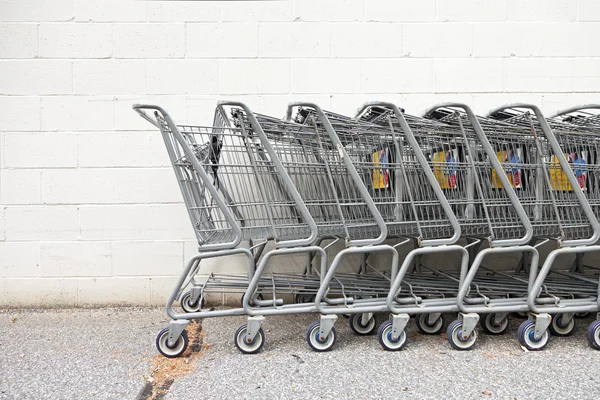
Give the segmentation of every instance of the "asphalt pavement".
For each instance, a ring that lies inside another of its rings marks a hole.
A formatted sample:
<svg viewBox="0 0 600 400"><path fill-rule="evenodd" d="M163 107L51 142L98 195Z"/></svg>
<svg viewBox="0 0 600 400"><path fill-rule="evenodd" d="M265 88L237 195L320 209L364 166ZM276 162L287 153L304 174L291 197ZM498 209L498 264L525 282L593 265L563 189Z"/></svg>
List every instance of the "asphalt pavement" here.
<svg viewBox="0 0 600 400"><path fill-rule="evenodd" d="M481 333L474 349L466 352L452 350L443 335L428 336L418 333L413 322L409 323L409 343L402 352L384 352L374 336L360 337L353 334L342 316L336 324L338 339L333 351L315 354L305 342L306 327L317 317L313 315L267 317L264 326L267 343L258 355L243 355L233 345L233 334L245 319L236 317L204 320L200 325L189 325L188 330L201 333L183 359L169 361L157 355L154 346L155 334L167 324L163 309L121 309L0 311L0 399L231 399L235 398L332 399L360 399L371 398L394 399L596 399L600 398L600 353L591 349L585 339L585 330L592 317L580 320L573 336L564 338L553 337L547 349L541 352L525 352L516 341L516 331L520 320L513 317L507 335L492 337ZM379 323L387 317L380 314ZM446 316L447 324L453 318Z"/></svg>

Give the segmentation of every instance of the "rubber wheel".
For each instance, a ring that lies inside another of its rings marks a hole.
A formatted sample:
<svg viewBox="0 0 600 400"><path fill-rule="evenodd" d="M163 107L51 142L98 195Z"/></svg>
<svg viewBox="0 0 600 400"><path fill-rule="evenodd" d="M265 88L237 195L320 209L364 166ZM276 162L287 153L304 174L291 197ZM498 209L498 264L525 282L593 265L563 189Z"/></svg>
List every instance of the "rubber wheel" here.
<svg viewBox="0 0 600 400"><path fill-rule="evenodd" d="M494 335L498 335L505 334L508 329L509 322L508 317L503 318L500 322L496 322L496 314L486 314L481 321L481 326L484 331L489 334Z"/></svg>
<svg viewBox="0 0 600 400"><path fill-rule="evenodd" d="M180 300L180 304L184 312L189 313L197 312L201 310L204 306L204 298L201 296L195 303L191 302L191 291L187 291L189 292L184 293Z"/></svg>
<svg viewBox="0 0 600 400"><path fill-rule="evenodd" d="M477 340L477 331L475 330L471 333L467 339L462 339L462 334L463 320L454 320L448 327L446 332L447 334L447 338L450 344L454 349L463 351L472 349L474 345Z"/></svg>
<svg viewBox="0 0 600 400"><path fill-rule="evenodd" d="M168 358L175 358L180 356L186 349L188 345L188 336L186 331L184 330L178 339L174 346L168 346L167 341L169 333L169 328L165 328L159 332L156 338L156 346L160 354Z"/></svg>
<svg viewBox="0 0 600 400"><path fill-rule="evenodd" d="M376 321L374 315L369 319L365 325L362 324L362 314L353 314L349 319L349 325L352 330L358 335L363 336L372 335L376 330Z"/></svg>
<svg viewBox="0 0 600 400"><path fill-rule="evenodd" d="M562 319L563 315L562 314L558 314L553 317L550 325L549 329L552 334L560 337L564 337L569 336L574 332L575 324L575 320L573 317L567 325L562 323Z"/></svg>
<svg viewBox="0 0 600 400"><path fill-rule="evenodd" d="M531 320L527 320L520 324L518 329L517 336L520 344L529 350L536 351L544 349L548 345L550 338L550 334L548 330L546 330L541 338L537 340L534 338L535 326L535 321Z"/></svg>
<svg viewBox="0 0 600 400"><path fill-rule="evenodd" d="M417 327L421 333L431 335L435 335L441 333L443 329L444 320L443 322L443 316L440 316L432 325L428 321L429 314L419 314L416 319L416 323Z"/></svg>
<svg viewBox="0 0 600 400"><path fill-rule="evenodd" d="M600 320L595 320L588 326L587 333L587 338L589 343L591 347L597 350L600 350Z"/></svg>
<svg viewBox="0 0 600 400"><path fill-rule="evenodd" d="M253 340L249 342L246 340L247 328L247 324L244 324L237 330L234 336L234 341L236 346L242 353L247 354L254 354L259 352L263 346L265 341L265 334L261 326L258 331Z"/></svg>
<svg viewBox="0 0 600 400"><path fill-rule="evenodd" d="M315 301L315 296L314 294L304 293L297 293L295 297L295 303L298 304L314 303Z"/></svg>
<svg viewBox="0 0 600 400"><path fill-rule="evenodd" d="M380 325L377 334L378 340L383 349L387 351L397 351L402 350L405 346L407 342L407 338L406 329L402 331L397 340L393 340L392 335L392 321L386 321Z"/></svg>
<svg viewBox="0 0 600 400"><path fill-rule="evenodd" d="M335 327L331 330L327 337L322 340L319 336L320 322L316 321L309 326L307 330L306 338L307 342L311 348L315 351L320 352L328 351L332 349L335 343L336 339L336 334Z"/></svg>
<svg viewBox="0 0 600 400"><path fill-rule="evenodd" d="M591 313L587 312L579 312L581 313L576 313L575 312L574 317L579 319L584 318L585 318Z"/></svg>

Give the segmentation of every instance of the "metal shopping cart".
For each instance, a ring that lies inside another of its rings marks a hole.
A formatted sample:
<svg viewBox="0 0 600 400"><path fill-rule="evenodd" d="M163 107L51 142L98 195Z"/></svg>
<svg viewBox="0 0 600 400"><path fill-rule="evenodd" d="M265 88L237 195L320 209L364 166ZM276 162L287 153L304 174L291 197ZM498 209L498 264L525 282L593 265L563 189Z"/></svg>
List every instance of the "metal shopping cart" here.
<svg viewBox="0 0 600 400"><path fill-rule="evenodd" d="M187 341L183 331L190 319L249 314L248 321L235 333L235 343L242 352L251 353L259 351L264 342L264 333L260 327L265 315L309 313L318 311L320 300L330 305L355 303L354 298L345 295L346 290L371 293L377 290L359 282L337 279L326 287L316 303L286 304L277 296L283 292L315 290L323 288L318 283L326 273L327 259L324 248L313 245L319 238L331 236L344 238L349 246L369 245L370 252L390 252L392 256L392 277L397 269L397 253L392 247L378 244L386 238L386 227L342 148L336 142L335 132L329 131L319 135L304 126L262 116L260 121L243 103L220 103L213 127L177 126L163 109L155 106L133 106L137 111L161 130L198 237L200 254L189 262L167 302L167 311L173 320L157 339L157 347L165 356L177 356L183 352ZM195 278L200 271L200 260L243 253L248 259L248 278L210 274L206 282L200 284ZM266 267L273 258L292 254L319 254L321 268L313 275L265 274ZM211 311L202 309L203 295L211 290L224 290L233 288L244 290L241 309ZM310 327L307 336L310 345L317 350L329 350L335 342L334 315L322 315L319 321ZM187 314L176 314L171 306L190 282L193 288L183 296L182 305ZM249 249L236 248L243 239L261 242ZM277 248L261 255L268 240L276 240ZM364 247L346 249L346 253L362 253ZM260 298L266 288L270 289L272 299ZM143 110L155 110L154 119ZM229 232L234 232L230 241L224 240Z"/></svg>
<svg viewBox="0 0 600 400"><path fill-rule="evenodd" d="M394 248L410 242L409 238L417 238L419 249L412 251L411 255L447 252L458 252L467 261L465 248L453 244L460 238L460 228L428 162L410 131L406 132L387 123L402 117L401 111L395 105L387 103L374 103L366 105L362 112L363 116L371 115L373 110L385 110L379 119L381 124L361 118L352 118L321 110L313 105L298 103L288 107L287 119L291 120L294 113L296 122L317 128L328 126L335 131L348 157L354 165L384 220L387 227L388 239L400 240ZM374 312L392 311L392 318L379 326L377 339L385 350L400 350L405 346L407 336L405 330L411 312L418 314L417 324L424 333L439 333L443 327L442 312L457 311L453 293L458 289L458 282L428 275L412 280L399 279L400 274L404 274L412 262L406 260L399 273L388 278L389 293L381 299L370 300L369 306L335 307L321 307L321 312L326 314L350 312L361 313L361 318L371 318ZM335 276L337 265L332 265L323 281L322 291ZM389 305L403 304L403 308L398 312ZM372 276L364 276L363 280L370 281Z"/></svg>
<svg viewBox="0 0 600 400"><path fill-rule="evenodd" d="M551 251L545 260L529 290L528 303L532 313L529 320L522 323L518 331L518 337L522 345L532 350L543 349L549 341L550 333L560 336L570 335L575 325L574 317L575 313L598 312L598 278L589 276L572 268L564 270L556 266L556 260L559 255L568 254L578 256L600 250L600 246L595 245L599 237L599 224L587 196L588 190L582 163L576 161L576 157L585 157L584 153L593 142L569 129L552 129L536 105L514 104L495 109L488 114L491 119L482 119L488 139L498 147L509 142L512 149L521 149L523 169L522 187L515 189L521 203L527 212L532 223L536 240L554 240L558 248Z"/></svg>
<svg viewBox="0 0 600 400"><path fill-rule="evenodd" d="M600 104L588 104L573 107L560 111L548 118L548 122L559 143L564 150L568 160L574 171L575 176L597 218L600 214L600 162L598 158L600 154ZM584 264L583 254L578 253L573 265L568 273L570 277L574 271L577 278L584 279L592 285L598 284L599 270L597 266ZM587 328L587 338L591 346L596 349L600 349L600 313L597 312L596 319ZM586 316L587 312L575 313L575 316ZM597 301L600 301L600 292L596 295Z"/></svg>

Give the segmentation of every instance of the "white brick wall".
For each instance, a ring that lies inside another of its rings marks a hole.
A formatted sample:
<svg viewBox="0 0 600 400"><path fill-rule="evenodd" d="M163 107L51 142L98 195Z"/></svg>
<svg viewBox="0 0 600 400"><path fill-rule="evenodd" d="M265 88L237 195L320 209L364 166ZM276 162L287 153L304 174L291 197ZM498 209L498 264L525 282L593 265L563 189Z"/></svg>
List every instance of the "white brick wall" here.
<svg viewBox="0 0 600 400"><path fill-rule="evenodd" d="M547 113L576 103L600 102L600 47L593 42L600 34L600 2L593 0L497 0L424 0L412 3L393 0L171 1L115 0L0 0L0 305L33 306L120 304L162 304L185 260L195 253L195 240L160 135L130 109L133 102L157 103L169 110L177 121L209 125L217 99L243 100L255 110L283 117L287 102L294 100L312 101L339 112L351 113L363 102L376 99L394 101L414 114L440 101L467 101L478 113L510 101L536 102ZM234 256L225 261L211 260L210 269L237 271L245 262Z"/></svg>

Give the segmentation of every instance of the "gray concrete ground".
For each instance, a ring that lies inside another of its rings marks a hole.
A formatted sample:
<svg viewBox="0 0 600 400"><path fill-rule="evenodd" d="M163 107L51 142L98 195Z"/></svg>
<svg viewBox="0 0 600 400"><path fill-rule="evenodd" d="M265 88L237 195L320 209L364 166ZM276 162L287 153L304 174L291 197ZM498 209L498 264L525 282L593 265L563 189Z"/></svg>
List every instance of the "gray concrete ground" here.
<svg viewBox="0 0 600 400"><path fill-rule="evenodd" d="M319 354L311 351L304 340L305 329L315 316L308 316L268 317L264 325L267 340L262 352L256 355L241 355L232 343L233 334L244 318L228 318L203 321L203 351L193 358L191 372L175 380L165 397L171 399L280 398L391 398L421 399L425 398L514 399L600 398L600 354L587 345L584 332L591 319L578 320L578 329L570 338L554 338L544 352L523 352L514 337L520 320L512 318L509 334L491 338L482 333L475 349L466 353L452 350L442 336L425 336L417 333L413 322L409 324L409 344L403 352L390 353L381 350L375 337L358 337L351 332L342 316L337 323L338 341L333 351ZM0 399L88 399L135 399L143 389L155 354L154 341L156 333L167 324L163 311L158 309L102 309L98 310L31 311L0 311Z"/></svg>

